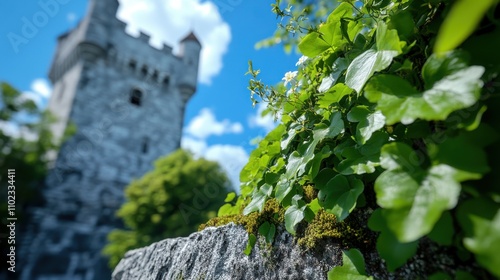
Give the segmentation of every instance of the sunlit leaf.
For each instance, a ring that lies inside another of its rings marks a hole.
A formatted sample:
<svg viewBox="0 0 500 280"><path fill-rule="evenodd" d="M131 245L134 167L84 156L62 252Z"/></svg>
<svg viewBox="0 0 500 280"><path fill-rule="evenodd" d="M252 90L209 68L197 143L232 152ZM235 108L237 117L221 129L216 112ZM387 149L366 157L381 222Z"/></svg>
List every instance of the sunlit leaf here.
<svg viewBox="0 0 500 280"><path fill-rule="evenodd" d="M450 12L445 19L439 31L434 48L434 52L440 53L454 49L460 45L465 39L471 35L485 14L489 7L490 7L497 1L493 0L483 0L479 1L475 0L460 0L455 2Z"/></svg>
<svg viewBox="0 0 500 280"><path fill-rule="evenodd" d="M351 249L343 252L342 260L344 265L335 267L330 271L328 273L328 280L359 280L374 279L371 277L366 276L365 264L363 256L359 250L355 249Z"/></svg>

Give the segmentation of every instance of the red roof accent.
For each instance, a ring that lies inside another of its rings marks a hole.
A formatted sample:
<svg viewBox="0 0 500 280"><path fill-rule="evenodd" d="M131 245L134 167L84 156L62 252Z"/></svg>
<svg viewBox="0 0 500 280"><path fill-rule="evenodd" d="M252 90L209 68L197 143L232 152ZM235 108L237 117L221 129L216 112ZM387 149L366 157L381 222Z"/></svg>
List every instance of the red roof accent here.
<svg viewBox="0 0 500 280"><path fill-rule="evenodd" d="M200 41L198 39L194 33L194 32L191 31L186 37L181 40L181 43L187 41L193 41L201 45Z"/></svg>

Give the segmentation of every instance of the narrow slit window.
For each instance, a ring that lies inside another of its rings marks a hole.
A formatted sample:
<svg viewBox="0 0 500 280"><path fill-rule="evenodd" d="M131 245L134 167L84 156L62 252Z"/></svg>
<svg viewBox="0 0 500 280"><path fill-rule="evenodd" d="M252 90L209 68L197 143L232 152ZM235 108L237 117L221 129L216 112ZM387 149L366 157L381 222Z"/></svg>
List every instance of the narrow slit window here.
<svg viewBox="0 0 500 280"><path fill-rule="evenodd" d="M156 70L154 70L152 76L152 80L154 81L158 81L158 71Z"/></svg>
<svg viewBox="0 0 500 280"><path fill-rule="evenodd" d="M142 144L142 152L143 154L147 154L149 149L149 143L148 138L144 138Z"/></svg>
<svg viewBox="0 0 500 280"><path fill-rule="evenodd" d="M168 85L169 87L170 82L170 78L171 77L168 76L164 77L163 81L163 85L167 87Z"/></svg>
<svg viewBox="0 0 500 280"><path fill-rule="evenodd" d="M129 66L130 70L134 71L136 68L137 64L135 60L131 60L129 63Z"/></svg>
<svg viewBox="0 0 500 280"><path fill-rule="evenodd" d="M144 77L147 76L148 72L148 70L147 66L143 66L141 69L141 73Z"/></svg>
<svg viewBox="0 0 500 280"><path fill-rule="evenodd" d="M134 89L131 93L130 99L130 103L137 106L141 106L143 94L140 90L136 89Z"/></svg>

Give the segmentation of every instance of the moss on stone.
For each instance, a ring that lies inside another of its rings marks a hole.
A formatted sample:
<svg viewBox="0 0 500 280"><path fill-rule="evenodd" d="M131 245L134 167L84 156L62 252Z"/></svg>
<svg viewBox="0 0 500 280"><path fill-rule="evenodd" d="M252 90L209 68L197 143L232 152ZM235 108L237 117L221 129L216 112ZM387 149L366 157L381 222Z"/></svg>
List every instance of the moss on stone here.
<svg viewBox="0 0 500 280"><path fill-rule="evenodd" d="M312 185L306 185L302 187L304 199L306 203L309 203L316 198L317 198L318 192Z"/></svg>
<svg viewBox="0 0 500 280"><path fill-rule="evenodd" d="M355 217L351 216L342 222L338 222L334 214L329 213L321 209L317 213L312 221L305 226L297 235L297 243L309 249L314 249L322 246L323 242L328 242L334 240L345 247L349 247L364 248L370 241L370 232L357 221Z"/></svg>
<svg viewBox="0 0 500 280"><path fill-rule="evenodd" d="M304 221L299 224L295 238L298 244L308 249L315 249L324 247L323 244L334 241L347 248L355 247L363 250L368 248L374 246L374 233L366 228L366 221L362 211L354 211L348 218L341 222L338 222L334 214L329 213L321 209L317 213L312 221L308 223ZM217 227L233 223L244 226L248 233L257 235L259 227L266 221L273 224L277 227L284 224L284 216L285 210L275 199L271 199L265 202L263 212L254 212L248 215L241 214L218 217L212 219L199 227L199 231L209 227ZM316 191L311 185L304 187L304 193L314 194L314 198L317 196Z"/></svg>
<svg viewBox="0 0 500 280"><path fill-rule="evenodd" d="M210 219L207 223L200 225L199 230L203 230L207 227L217 227L221 226L226 225L232 222L236 224L244 226L246 230L250 233L258 235L258 229L260 225L267 221L268 222L277 225L284 223L284 215L285 211L279 204L275 199L269 199L265 204L262 212L254 212L248 215L241 214L218 217Z"/></svg>

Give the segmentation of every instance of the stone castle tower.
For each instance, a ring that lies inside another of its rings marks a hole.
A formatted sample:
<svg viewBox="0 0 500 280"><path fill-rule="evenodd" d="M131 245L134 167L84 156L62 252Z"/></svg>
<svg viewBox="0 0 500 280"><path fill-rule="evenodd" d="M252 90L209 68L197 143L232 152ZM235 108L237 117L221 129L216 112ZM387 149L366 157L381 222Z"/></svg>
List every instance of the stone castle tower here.
<svg viewBox="0 0 500 280"><path fill-rule="evenodd" d="M45 191L46 207L34 210L32 217L36 223L32 224L25 235L20 254L21 279L110 279L107 261L101 255L101 251L106 242L106 236L112 229L121 226L114 217L114 213L123 201L123 189L134 178L138 178L153 168L152 162L159 157L168 154L180 146L184 111L187 102L196 90L198 68L201 45L192 32L180 42L180 54L174 55L171 47L165 45L160 50L149 46L149 36L142 32L137 39L125 33L125 24L115 17L119 5L117 0L89 0L88 12L76 28L58 38L58 45L49 74L54 89L48 108L59 120L53 127L54 137L61 138L70 122L76 125L77 131L61 148L57 156L53 155L55 164L49 174Z"/></svg>

